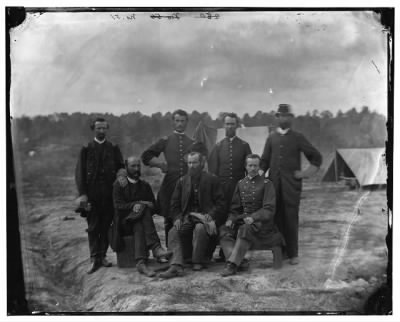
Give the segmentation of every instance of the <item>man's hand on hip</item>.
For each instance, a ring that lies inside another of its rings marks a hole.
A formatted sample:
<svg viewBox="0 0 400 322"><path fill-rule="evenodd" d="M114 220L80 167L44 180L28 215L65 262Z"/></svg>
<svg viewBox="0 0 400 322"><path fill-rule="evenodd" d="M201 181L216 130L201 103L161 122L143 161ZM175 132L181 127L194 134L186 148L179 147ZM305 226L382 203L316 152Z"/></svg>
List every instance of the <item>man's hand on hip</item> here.
<svg viewBox="0 0 400 322"><path fill-rule="evenodd" d="M251 217L246 217L242 220L246 223L244 224L252 225L250 224L254 223L254 219Z"/></svg>

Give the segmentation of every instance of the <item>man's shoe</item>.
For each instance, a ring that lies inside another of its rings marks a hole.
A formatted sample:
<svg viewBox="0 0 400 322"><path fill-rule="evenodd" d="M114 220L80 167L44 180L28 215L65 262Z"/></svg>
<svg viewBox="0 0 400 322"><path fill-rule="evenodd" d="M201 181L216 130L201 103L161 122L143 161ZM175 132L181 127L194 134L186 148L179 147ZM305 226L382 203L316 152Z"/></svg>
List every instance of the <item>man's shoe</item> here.
<svg viewBox="0 0 400 322"><path fill-rule="evenodd" d="M235 275L237 271L237 267L236 264L229 262L228 261L222 273L221 272L221 276L225 277L228 276Z"/></svg>
<svg viewBox="0 0 400 322"><path fill-rule="evenodd" d="M101 266L101 261L97 259L94 259L89 270L88 269L87 274L91 274L98 270Z"/></svg>
<svg viewBox="0 0 400 322"><path fill-rule="evenodd" d="M104 267L112 267L112 263L108 261L104 258L101 260L101 265Z"/></svg>
<svg viewBox="0 0 400 322"><path fill-rule="evenodd" d="M160 278L167 279L176 277L184 275L183 274L183 269L181 266L177 265L171 265L169 269L165 272L160 273L159 276Z"/></svg>
<svg viewBox="0 0 400 322"><path fill-rule="evenodd" d="M168 258L172 255L172 252L170 251L165 250L164 248L159 245L154 249L152 250L153 256L157 261L161 263L165 263L168 262Z"/></svg>
<svg viewBox="0 0 400 322"><path fill-rule="evenodd" d="M193 268L192 266L193 271L201 271L203 269L203 265L201 264L195 263L197 264L193 264Z"/></svg>
<svg viewBox="0 0 400 322"><path fill-rule="evenodd" d="M156 274L152 269L148 268L144 261L139 261L136 266L137 269L139 273L143 274L149 277L154 277Z"/></svg>
<svg viewBox="0 0 400 322"><path fill-rule="evenodd" d="M239 271L248 271L250 266L250 262L249 259L244 258L237 269Z"/></svg>
<svg viewBox="0 0 400 322"><path fill-rule="evenodd" d="M298 257L291 257L289 262L291 265L295 265L299 264L299 260Z"/></svg>

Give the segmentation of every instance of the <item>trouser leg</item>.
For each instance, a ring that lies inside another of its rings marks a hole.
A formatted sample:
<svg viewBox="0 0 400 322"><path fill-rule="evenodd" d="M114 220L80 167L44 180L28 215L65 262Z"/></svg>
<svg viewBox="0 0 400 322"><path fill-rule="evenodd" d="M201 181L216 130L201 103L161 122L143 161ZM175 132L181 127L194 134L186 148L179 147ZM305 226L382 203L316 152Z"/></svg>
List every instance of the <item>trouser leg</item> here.
<svg viewBox="0 0 400 322"><path fill-rule="evenodd" d="M146 244L147 249L152 249L160 245L160 240L158 236L154 222L152 217L152 213L150 209L146 209L144 214L141 220L144 230L144 233Z"/></svg>
<svg viewBox="0 0 400 322"><path fill-rule="evenodd" d="M251 244L251 241L247 239L247 236L251 235L253 233L252 230L251 225L245 224L239 227L236 241L233 248L231 255L229 256L228 261L234 263L238 266L240 265L244 258L246 253L250 248Z"/></svg>
<svg viewBox="0 0 400 322"><path fill-rule="evenodd" d="M112 209L108 209L106 212L102 213L102 217L100 219L100 224L99 241L101 249L101 257L103 258L106 256L107 250L109 246L108 233L112 220Z"/></svg>
<svg viewBox="0 0 400 322"><path fill-rule="evenodd" d="M97 257L101 258L101 251L99 235L99 218L97 213L93 210L92 211L88 213L87 221L88 227L87 231L88 233L89 251L91 260L93 260Z"/></svg>
<svg viewBox="0 0 400 322"><path fill-rule="evenodd" d="M203 224L199 223L197 223L194 227L192 245L193 245L192 262L195 263L201 264L206 262L205 257L209 242L209 237Z"/></svg>
<svg viewBox="0 0 400 322"><path fill-rule="evenodd" d="M172 229L173 225L173 221L172 219L168 217L164 217L164 224L165 238L166 246L168 247L169 240L168 235L170 230Z"/></svg>
<svg viewBox="0 0 400 322"><path fill-rule="evenodd" d="M219 235L220 239L220 245L223 251L225 258L229 258L233 250L235 244L236 238L236 234L235 230L225 226L221 226Z"/></svg>
<svg viewBox="0 0 400 322"><path fill-rule="evenodd" d="M286 243L286 251L289 258L296 257L298 256L298 233L299 217L298 215L299 207L288 205L285 206L284 219L284 228L283 233Z"/></svg>
<svg viewBox="0 0 400 322"><path fill-rule="evenodd" d="M134 240L134 256L136 261L147 258L147 249L146 245L145 234L143 225L141 221L137 221L133 223L132 224L132 228Z"/></svg>

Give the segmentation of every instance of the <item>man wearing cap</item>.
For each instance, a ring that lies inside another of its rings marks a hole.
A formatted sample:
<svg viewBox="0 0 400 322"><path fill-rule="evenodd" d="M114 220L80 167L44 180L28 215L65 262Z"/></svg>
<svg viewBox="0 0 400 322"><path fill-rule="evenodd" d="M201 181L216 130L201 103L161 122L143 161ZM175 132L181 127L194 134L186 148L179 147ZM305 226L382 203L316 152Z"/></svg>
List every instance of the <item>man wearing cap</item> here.
<svg viewBox="0 0 400 322"><path fill-rule="evenodd" d="M280 256L273 261L279 264L274 268L280 268L281 264L282 248L284 242L282 236L274 224L275 206L275 190L271 181L259 175L260 163L260 157L255 154L251 154L246 157L246 162L247 176L238 182L235 189L228 218L224 226L220 227L220 244L227 260L225 268L221 275L226 276L234 275L241 266L244 260L246 252L252 247L261 248L269 248L273 250L274 256Z"/></svg>
<svg viewBox="0 0 400 322"><path fill-rule="evenodd" d="M120 243L121 236L134 235L134 255L137 263L136 267L140 273L151 277L155 275L154 271L147 267L146 263L149 249L153 252L153 257L161 261L165 260L169 254L162 247L152 217L155 205L155 199L150 184L140 178L141 172L141 163L140 158L134 157L129 157L125 162L128 184L123 186L116 180L113 186L113 198L115 211L114 224L114 231L116 234L115 239ZM118 251L118 245L115 245L113 250Z"/></svg>
<svg viewBox="0 0 400 322"><path fill-rule="evenodd" d="M278 228L285 238L286 246L286 254L290 261L290 264L298 264L298 234L299 212L300 197L302 188L302 179L310 177L317 172L322 162L322 157L318 150L301 134L291 129L294 116L291 110L291 106L287 104L280 104L276 116L279 125L275 132L267 138L261 159L262 159L262 170L265 171L269 170L269 177L274 184L276 193L277 207L275 219ZM301 169L301 151L310 163L309 167L303 171Z"/></svg>
<svg viewBox="0 0 400 322"><path fill-rule="evenodd" d="M152 167L160 168L165 175L157 197L157 201L160 215L164 217L165 241L168 242L168 231L173 227L173 222L169 213L171 197L178 179L186 174L188 169L185 160L185 155L191 151L198 151L207 156L207 148L200 142L196 142L183 133L186 129L188 121L188 116L187 112L179 109L172 113L172 117L174 130L172 134L162 138L142 153L142 160L145 165ZM162 152L165 158L165 162L157 159Z"/></svg>
<svg viewBox="0 0 400 322"><path fill-rule="evenodd" d="M108 124L104 118L97 118L90 127L95 133L94 139L81 149L75 171L75 180L78 188L80 204L84 204L84 207L87 211L88 235L91 263L91 267L87 273L90 274L98 270L101 266L110 267L111 263L106 260L106 254L109 243L107 234L113 218L113 213L112 186L118 171L124 167L123 159L119 147L106 139L106 134L109 128Z"/></svg>
<svg viewBox="0 0 400 322"><path fill-rule="evenodd" d="M184 259L188 258L191 252L191 257L194 271L199 271L208 263L206 258L210 237L217 234L217 229L215 223L216 218L218 218L224 210L225 205L223 192L217 177L204 171L205 158L199 152L191 152L188 156L188 173L179 179L174 190L171 202L171 215L174 221L174 225L171 229L168 236L168 249L173 253L170 262L170 267L167 271L160 274L160 278L171 278L183 275L183 269Z"/></svg>

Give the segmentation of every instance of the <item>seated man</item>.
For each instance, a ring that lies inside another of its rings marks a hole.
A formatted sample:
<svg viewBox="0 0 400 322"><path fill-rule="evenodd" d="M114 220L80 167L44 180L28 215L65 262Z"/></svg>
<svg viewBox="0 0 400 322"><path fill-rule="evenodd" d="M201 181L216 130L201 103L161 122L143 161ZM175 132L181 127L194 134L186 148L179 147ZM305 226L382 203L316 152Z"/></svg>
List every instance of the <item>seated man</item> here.
<svg viewBox="0 0 400 322"><path fill-rule="evenodd" d="M275 202L275 191L272 182L262 177L258 173L260 166L260 157L255 154L251 154L246 157L246 168L248 175L243 179L239 181L235 189L233 196L229 215L225 225L220 228L220 244L225 256L227 260L226 266L221 275L227 276L236 274L238 266L242 263L246 253L252 246L270 248L277 247L280 251L284 241L282 236L274 224Z"/></svg>
<svg viewBox="0 0 400 322"><path fill-rule="evenodd" d="M182 275L184 260L189 250L192 254L193 270L200 270L205 266L210 237L217 234L217 230L215 224L215 220L224 210L225 205L224 200L224 194L217 177L204 171L203 170L205 160L199 152L191 152L188 156L188 174L180 178L178 181L171 199L171 214L174 219L174 227L169 231L168 238L168 247L173 253L170 263L170 267L167 271L160 274L160 278L170 278Z"/></svg>
<svg viewBox="0 0 400 322"><path fill-rule="evenodd" d="M139 272L148 276L154 276L155 272L147 267L146 263L148 255L148 251L152 250L153 256L159 260L164 259L168 256L168 252L161 247L160 240L155 227L152 216L154 209L155 199L150 185L145 181L140 179L141 169L140 159L135 157L130 157L125 161L126 171L126 178L129 183L121 187L120 180L115 180L113 187L113 200L116 213L114 223L118 234L117 239L127 235L134 235L134 255L137 262L136 266Z"/></svg>

